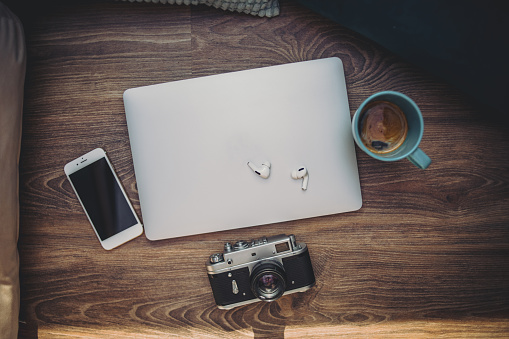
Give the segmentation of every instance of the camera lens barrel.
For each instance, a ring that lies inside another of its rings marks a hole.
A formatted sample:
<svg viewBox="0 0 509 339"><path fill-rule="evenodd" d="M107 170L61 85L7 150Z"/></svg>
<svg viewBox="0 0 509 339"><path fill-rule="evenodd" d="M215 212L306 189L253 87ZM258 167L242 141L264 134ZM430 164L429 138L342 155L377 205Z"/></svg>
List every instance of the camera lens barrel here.
<svg viewBox="0 0 509 339"><path fill-rule="evenodd" d="M279 263L272 261L263 261L253 269L250 279L251 285L251 289L254 295L261 300L266 301L273 301L281 297L286 290L286 275L283 267Z"/></svg>

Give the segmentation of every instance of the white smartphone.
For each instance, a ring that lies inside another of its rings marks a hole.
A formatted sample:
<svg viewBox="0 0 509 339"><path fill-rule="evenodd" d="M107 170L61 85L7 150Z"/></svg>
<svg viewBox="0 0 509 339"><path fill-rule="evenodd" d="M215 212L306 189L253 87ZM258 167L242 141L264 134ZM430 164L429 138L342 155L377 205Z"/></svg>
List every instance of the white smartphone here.
<svg viewBox="0 0 509 339"><path fill-rule="evenodd" d="M142 234L143 228L112 166L103 149L97 148L65 165L64 170L104 250L110 250Z"/></svg>

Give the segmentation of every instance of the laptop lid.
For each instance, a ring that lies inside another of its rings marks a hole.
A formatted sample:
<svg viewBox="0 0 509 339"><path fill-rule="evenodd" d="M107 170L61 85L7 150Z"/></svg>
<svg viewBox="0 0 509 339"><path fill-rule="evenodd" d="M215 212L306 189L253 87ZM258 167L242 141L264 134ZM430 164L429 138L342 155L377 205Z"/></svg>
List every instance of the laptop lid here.
<svg viewBox="0 0 509 339"><path fill-rule="evenodd" d="M130 89L124 92L124 104L145 232L148 239L156 240L353 211L361 208L362 202L343 67L340 58L328 58L177 81ZM257 175L246 163L251 162L260 166L265 160L271 163L270 176L266 179ZM309 173L307 190L301 189L302 181L293 179L290 173L304 165Z"/></svg>

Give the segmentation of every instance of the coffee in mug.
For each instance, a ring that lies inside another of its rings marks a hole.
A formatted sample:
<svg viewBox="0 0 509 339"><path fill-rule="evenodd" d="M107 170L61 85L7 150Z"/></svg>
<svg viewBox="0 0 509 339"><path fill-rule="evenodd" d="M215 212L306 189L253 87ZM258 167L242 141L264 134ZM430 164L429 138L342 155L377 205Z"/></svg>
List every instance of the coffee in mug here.
<svg viewBox="0 0 509 339"><path fill-rule="evenodd" d="M371 102L366 106L361 113L360 135L363 143L371 152L380 154L392 152L402 145L407 136L408 130L408 125L406 117L402 110L395 104L388 101L379 100Z"/></svg>
<svg viewBox="0 0 509 339"><path fill-rule="evenodd" d="M431 160L419 147L423 135L424 125L422 114L419 108L412 99L402 93L391 91L384 91L373 94L362 103L356 111L352 119L352 129L353 137L358 147L372 157L382 161L397 161L406 158L419 168L424 169L431 165Z"/></svg>

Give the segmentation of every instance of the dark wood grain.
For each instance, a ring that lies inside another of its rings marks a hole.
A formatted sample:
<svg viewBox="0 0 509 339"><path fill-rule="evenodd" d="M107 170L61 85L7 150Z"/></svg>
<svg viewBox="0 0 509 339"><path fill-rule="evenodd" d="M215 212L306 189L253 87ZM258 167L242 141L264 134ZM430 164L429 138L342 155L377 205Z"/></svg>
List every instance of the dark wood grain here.
<svg viewBox="0 0 509 339"><path fill-rule="evenodd" d="M405 62L357 34L288 1L281 1L281 16L269 20L210 8L130 3L75 3L52 7L26 17L28 57L21 164L21 221L20 238L21 272L21 337L207 337L361 337L506 337L509 333L509 140L507 129L482 108L473 105L469 98L448 85ZM425 172L407 162L381 163L357 150L364 206L356 212L153 242L142 236L110 252L102 250L62 170L66 162L95 147L105 147L139 215L139 207L122 100L123 90L131 87L338 55L344 62L351 113L368 95L381 90L398 90L412 97L424 112L425 132L421 146L434 161ZM225 241L253 238L289 232L308 244L317 280L316 286L307 292L286 296L273 303L257 303L226 311L215 307L204 264L210 254L221 250Z"/></svg>

